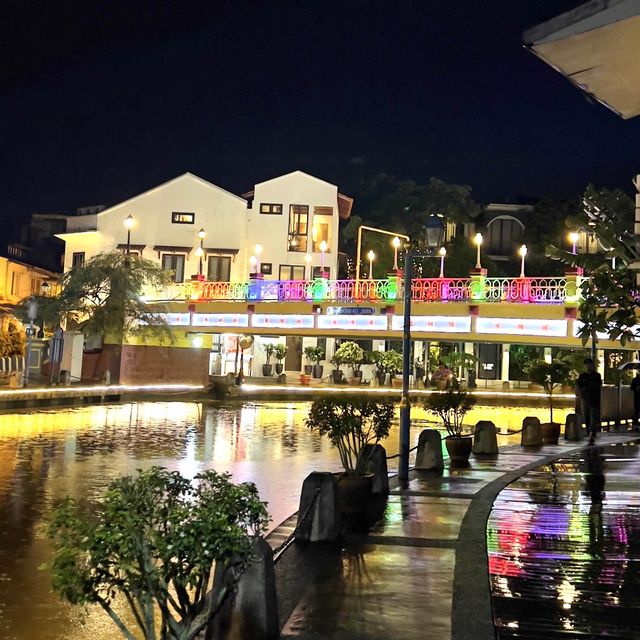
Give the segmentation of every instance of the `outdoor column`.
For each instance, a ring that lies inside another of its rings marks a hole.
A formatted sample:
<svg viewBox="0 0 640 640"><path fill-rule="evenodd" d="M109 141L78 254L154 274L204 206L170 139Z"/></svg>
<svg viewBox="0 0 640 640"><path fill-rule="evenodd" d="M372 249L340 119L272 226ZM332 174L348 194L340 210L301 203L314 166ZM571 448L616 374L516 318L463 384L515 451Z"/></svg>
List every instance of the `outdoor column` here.
<svg viewBox="0 0 640 640"><path fill-rule="evenodd" d="M501 382L509 382L509 375L510 353L510 344L502 344L502 355L501 378Z"/></svg>
<svg viewBox="0 0 640 640"><path fill-rule="evenodd" d="M637 191L638 191L635 196L635 217L634 232L636 244L636 251L640 250L640 174L637 175L634 183ZM636 283L640 286L640 271L636 275Z"/></svg>

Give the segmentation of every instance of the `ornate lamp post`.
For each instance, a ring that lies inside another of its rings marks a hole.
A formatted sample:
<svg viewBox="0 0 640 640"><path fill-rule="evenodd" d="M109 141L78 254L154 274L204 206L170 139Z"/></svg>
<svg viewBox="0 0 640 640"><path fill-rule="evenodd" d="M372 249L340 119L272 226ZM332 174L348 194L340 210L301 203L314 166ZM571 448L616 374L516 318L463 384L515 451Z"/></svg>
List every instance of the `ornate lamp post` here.
<svg viewBox="0 0 640 640"><path fill-rule="evenodd" d="M579 236L580 237L578 232L573 231L568 234L569 241L571 242L572 246L572 254L575 255L577 254L577 244L579 240Z"/></svg>
<svg viewBox="0 0 640 640"><path fill-rule="evenodd" d="M476 269L481 269L481 256L480 249L483 241L483 237L481 233L476 233L474 240L475 245L476 243L477 250Z"/></svg>
<svg viewBox="0 0 640 640"><path fill-rule="evenodd" d="M520 278L524 278L525 276L525 258L527 254L527 246L523 244L520 248L518 252L521 257L521 267Z"/></svg>
<svg viewBox="0 0 640 640"><path fill-rule="evenodd" d="M398 269L398 249L400 245L401 242L399 237L395 236L392 241L392 244L394 248L394 264L393 268L397 273Z"/></svg>
<svg viewBox="0 0 640 640"><path fill-rule="evenodd" d="M124 224L127 229L127 234L126 253L127 257L130 253L131 229L134 224L134 218L130 213L125 220Z"/></svg>
<svg viewBox="0 0 640 640"><path fill-rule="evenodd" d="M373 262L375 258L375 254L371 249L367 254L367 258L369 262L369 280L373 279Z"/></svg>
<svg viewBox="0 0 640 640"><path fill-rule="evenodd" d="M321 277L326 277L325 274L325 254L328 248L328 246L327 242L323 240L320 244L321 258L321 270L322 272Z"/></svg>
<svg viewBox="0 0 640 640"><path fill-rule="evenodd" d="M440 278L444 278L444 263L447 252L447 251L445 247L441 247L439 251L440 259L440 272L439 276Z"/></svg>
<svg viewBox="0 0 640 640"><path fill-rule="evenodd" d="M196 250L196 254L199 259L198 274L198 278L202 279L203 274L202 270L203 266L203 254L204 256L203 242L206 235L205 229L201 228L198 233L198 236L200 240L199 246Z"/></svg>

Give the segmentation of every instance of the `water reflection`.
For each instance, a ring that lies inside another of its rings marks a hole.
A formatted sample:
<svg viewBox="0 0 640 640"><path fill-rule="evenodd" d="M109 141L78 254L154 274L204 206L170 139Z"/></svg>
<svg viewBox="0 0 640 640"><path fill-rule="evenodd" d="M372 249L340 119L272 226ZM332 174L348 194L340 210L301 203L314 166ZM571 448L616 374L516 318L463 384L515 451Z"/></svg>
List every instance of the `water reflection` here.
<svg viewBox="0 0 640 640"><path fill-rule="evenodd" d="M636 621L640 608L640 594L637 589L640 579L640 495L637 490L637 479L640 469L637 444L630 444L588 449L581 454L563 459L558 465L542 467L524 476L501 493L495 503L488 525L489 562L495 621L499 637L599 637L638 638Z"/></svg>

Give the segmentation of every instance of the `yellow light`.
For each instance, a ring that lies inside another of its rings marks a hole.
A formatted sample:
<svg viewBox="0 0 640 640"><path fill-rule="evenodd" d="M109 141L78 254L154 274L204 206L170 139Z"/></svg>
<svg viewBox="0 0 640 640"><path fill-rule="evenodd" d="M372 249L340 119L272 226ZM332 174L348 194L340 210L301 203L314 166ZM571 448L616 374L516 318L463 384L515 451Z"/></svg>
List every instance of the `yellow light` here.
<svg viewBox="0 0 640 640"><path fill-rule="evenodd" d="M311 263L312 259L312 258L311 254L307 253L304 258L306 263L309 264Z"/></svg>
<svg viewBox="0 0 640 640"><path fill-rule="evenodd" d="M250 266L254 269L257 264L257 260L256 256L252 255L251 257L250 255L249 262Z"/></svg>
<svg viewBox="0 0 640 640"><path fill-rule="evenodd" d="M369 261L373 261L375 258L375 254L372 250L369 250L368 254L367 252L367 258Z"/></svg>
<svg viewBox="0 0 640 640"><path fill-rule="evenodd" d="M327 251L328 247L328 246L327 242L323 240L320 244L320 251L323 253Z"/></svg>
<svg viewBox="0 0 640 640"><path fill-rule="evenodd" d="M199 348L202 346L203 342L203 338L201 336L197 336L192 339L192 344L195 348Z"/></svg>
<svg viewBox="0 0 640 640"><path fill-rule="evenodd" d="M481 233L476 233L475 237L474 238L474 243L478 246L480 246L481 245L483 241L483 237Z"/></svg>
<svg viewBox="0 0 640 640"><path fill-rule="evenodd" d="M439 255L443 257L444 257L447 255L447 251L445 247L441 247L439 251Z"/></svg>
<svg viewBox="0 0 640 640"><path fill-rule="evenodd" d="M134 220L131 214L129 214L126 219L125 218L124 224L126 228L130 229L132 228L134 224Z"/></svg>
<svg viewBox="0 0 640 640"><path fill-rule="evenodd" d="M522 257L526 256L528 251L527 246L523 244L519 249L518 254Z"/></svg>
<svg viewBox="0 0 640 640"><path fill-rule="evenodd" d="M578 232L573 231L568 234L569 241L573 244L575 244L579 241L579 237L580 237Z"/></svg>
<svg viewBox="0 0 640 640"><path fill-rule="evenodd" d="M400 246L400 238L396 236L396 237L393 238L392 243L393 247L397 250Z"/></svg>
<svg viewBox="0 0 640 640"><path fill-rule="evenodd" d="M205 229L201 228L198 233L198 237L201 239L204 239L206 235Z"/></svg>
<svg viewBox="0 0 640 640"><path fill-rule="evenodd" d="M263 250L263 249L262 245L258 244L257 244L254 249L256 256L260 256L262 254Z"/></svg>
<svg viewBox="0 0 640 640"><path fill-rule="evenodd" d="M197 247L195 251L195 253L197 257L201 257L203 254L204 253L202 248L201 247Z"/></svg>

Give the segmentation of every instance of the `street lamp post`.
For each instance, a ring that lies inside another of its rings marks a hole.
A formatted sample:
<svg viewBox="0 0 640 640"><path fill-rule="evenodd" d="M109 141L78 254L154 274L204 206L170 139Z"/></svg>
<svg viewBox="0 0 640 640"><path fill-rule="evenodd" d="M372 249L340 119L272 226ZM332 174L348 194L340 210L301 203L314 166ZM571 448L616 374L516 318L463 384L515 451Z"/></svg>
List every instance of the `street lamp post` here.
<svg viewBox="0 0 640 640"><path fill-rule="evenodd" d="M261 267L261 257L260 257L263 251L263 249L262 245L258 244L254 247L254 251L256 259L256 273L260 273Z"/></svg>
<svg viewBox="0 0 640 640"><path fill-rule="evenodd" d="M569 241L571 242L572 246L572 254L575 255L577 254L577 244L579 240L579 233L574 231L569 233Z"/></svg>
<svg viewBox="0 0 640 640"><path fill-rule="evenodd" d="M520 278L524 278L525 276L525 258L527 254L527 246L523 244L520 248L518 252L521 257L521 267Z"/></svg>
<svg viewBox="0 0 640 640"><path fill-rule="evenodd" d="M477 250L476 269L481 269L481 254L480 249L483 241L483 237L481 233L476 233L474 238L474 242L477 246Z"/></svg>
<svg viewBox="0 0 640 640"><path fill-rule="evenodd" d="M392 244L394 248L394 264L393 268L397 273L398 269L398 249L400 245L400 238L397 236L395 236L392 241Z"/></svg>
<svg viewBox="0 0 640 640"><path fill-rule="evenodd" d="M367 254L367 258L369 262L369 280L373 279L373 262L375 258L375 254L371 249Z"/></svg>
<svg viewBox="0 0 640 640"><path fill-rule="evenodd" d="M444 263L447 252L447 251L445 247L441 247L439 251L440 259L440 272L439 276L440 278L444 278Z"/></svg>
<svg viewBox="0 0 640 640"><path fill-rule="evenodd" d="M250 275L252 275L256 273L256 266L258 261L256 257L257 256L252 255L249 259Z"/></svg>
<svg viewBox="0 0 640 640"><path fill-rule="evenodd" d="M409 393L410 361L411 335L410 323L411 317L411 295L412 265L414 257L413 251L407 242L405 257L403 300L404 304L403 317L403 338L402 347L403 361L402 394L400 405L400 426L398 479L401 488L408 489L409 479L409 451L411 408Z"/></svg>
<svg viewBox="0 0 640 640"><path fill-rule="evenodd" d="M325 254L328 248L328 246L327 242L323 240L320 244L321 258L321 277L324 278L326 277L325 272Z"/></svg>
<svg viewBox="0 0 640 640"><path fill-rule="evenodd" d="M205 229L201 228L198 233L198 235L200 242L199 246L196 251L199 259L198 275L199 279L202 279L203 257L204 253L203 242L206 235Z"/></svg>
<svg viewBox="0 0 640 640"><path fill-rule="evenodd" d="M29 371L31 356L32 344L32 339L35 332L34 329L34 321L37 317L38 313L38 304L32 296L27 304L27 316L29 320L29 325L27 328L27 343L25 365L23 375L23 387L28 387Z"/></svg>
<svg viewBox="0 0 640 640"><path fill-rule="evenodd" d="M134 221L133 217L130 213L125 220L124 224L127 229L127 234L126 253L127 257L130 253L131 237L131 228L133 227Z"/></svg>

